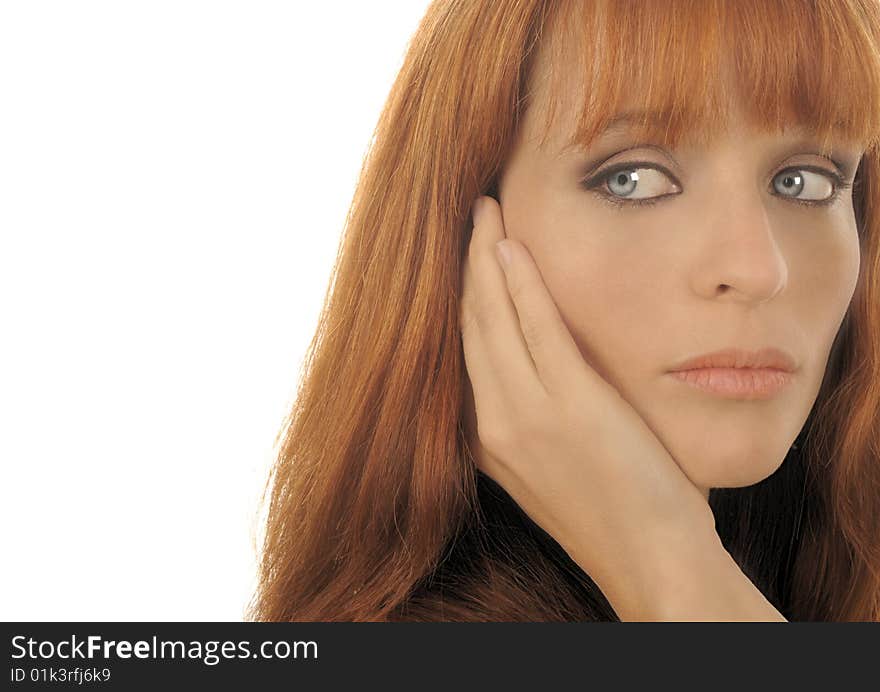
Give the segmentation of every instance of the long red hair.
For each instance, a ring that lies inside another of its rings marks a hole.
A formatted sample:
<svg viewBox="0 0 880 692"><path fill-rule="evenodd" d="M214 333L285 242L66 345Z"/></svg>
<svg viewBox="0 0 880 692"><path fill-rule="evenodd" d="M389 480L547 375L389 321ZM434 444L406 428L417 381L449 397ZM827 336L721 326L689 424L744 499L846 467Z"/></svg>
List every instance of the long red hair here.
<svg viewBox="0 0 880 692"><path fill-rule="evenodd" d="M743 569L789 620L843 621L880 619L880 159L880 6L873 0L723 0L644 2L633 0L434 0L415 34L381 116L352 201L322 314L303 365L296 399L276 441L277 457L266 488L268 511L260 558L259 584L246 617L264 621L548 621L617 620L614 611L590 578L492 480L476 471L463 426L463 407L469 388L458 329L460 270L470 232L469 206L479 194L492 194L530 95L536 51L550 52L548 128L572 68L584 99L572 143L585 146L633 94L643 108L668 114L663 129L645 121L642 133L672 146L684 135L708 141L723 120L728 94L720 93L718 75L725 60L736 66L737 92L753 123L769 129L796 122L823 139L838 133L866 145L852 194L863 260L855 295L837 336L819 394L799 439L776 473L755 486L710 491L720 538Z"/></svg>

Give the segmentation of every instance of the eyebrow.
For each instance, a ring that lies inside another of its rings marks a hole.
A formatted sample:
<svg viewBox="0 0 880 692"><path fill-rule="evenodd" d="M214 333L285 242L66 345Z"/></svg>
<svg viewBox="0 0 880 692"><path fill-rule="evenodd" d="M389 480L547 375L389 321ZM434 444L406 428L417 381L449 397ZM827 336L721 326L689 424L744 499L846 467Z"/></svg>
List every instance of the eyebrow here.
<svg viewBox="0 0 880 692"><path fill-rule="evenodd" d="M660 111L629 110L619 113L611 118L601 130L596 133L594 142L597 142L609 134L622 133L629 131L638 122L644 120L655 125L663 123L667 118ZM572 150L577 150L581 148L581 143L576 141L570 141L557 151L557 156L561 156Z"/></svg>
<svg viewBox="0 0 880 692"><path fill-rule="evenodd" d="M638 122L644 120L654 124L661 124L669 117L658 111L630 110L621 113L613 117L599 133L601 135L611 131L617 131L630 129Z"/></svg>
<svg viewBox="0 0 880 692"><path fill-rule="evenodd" d="M670 115L654 110L627 110L616 115L609 120L603 129L598 132L596 137L597 141L606 135L631 130L636 123L645 121L656 126L667 121ZM847 177L853 177L860 162L858 160L853 167L844 161L828 156L824 156L831 162ZM813 142L807 137L800 137L789 147L792 151L810 146Z"/></svg>
<svg viewBox="0 0 880 692"><path fill-rule="evenodd" d="M637 123L644 120L655 126L664 124L668 119L670 115L657 111L632 110L622 112L610 119L604 128L597 134L597 139L607 133L624 132L632 128ZM800 127L793 127L792 137L797 137L796 146L802 146L808 145L811 141L809 136L800 134Z"/></svg>

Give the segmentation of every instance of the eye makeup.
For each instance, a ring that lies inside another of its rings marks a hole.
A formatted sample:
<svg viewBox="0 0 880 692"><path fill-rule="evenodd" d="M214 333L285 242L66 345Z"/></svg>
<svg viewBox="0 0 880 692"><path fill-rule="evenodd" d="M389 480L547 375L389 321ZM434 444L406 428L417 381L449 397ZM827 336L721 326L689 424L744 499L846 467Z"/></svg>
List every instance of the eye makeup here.
<svg viewBox="0 0 880 692"><path fill-rule="evenodd" d="M652 205L667 198L681 195L681 184L666 167L651 161L636 160L617 163L590 175L580 181L581 186L597 195L601 201L606 202L616 209L647 206ZM798 204L810 207L826 207L832 205L839 197L841 192L853 186L852 167L841 161L817 154L834 163L838 170L807 164L787 166L772 176L770 190L771 194ZM644 198L628 199L603 189L607 180L617 173L637 169L650 169L658 171L666 176L679 191L667 194ZM832 195L820 200L805 200L778 194L774 191L772 183L780 174L797 171L810 172L826 177L833 185ZM650 144L648 148L663 150ZM604 158L607 160L618 154L614 154Z"/></svg>

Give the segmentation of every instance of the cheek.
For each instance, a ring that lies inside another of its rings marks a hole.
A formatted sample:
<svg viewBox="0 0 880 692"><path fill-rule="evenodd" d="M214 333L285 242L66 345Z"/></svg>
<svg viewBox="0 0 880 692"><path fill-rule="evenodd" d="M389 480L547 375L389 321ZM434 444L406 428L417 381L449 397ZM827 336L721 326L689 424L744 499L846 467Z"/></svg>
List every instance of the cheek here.
<svg viewBox="0 0 880 692"><path fill-rule="evenodd" d="M797 256L798 264L789 280L798 283L789 287L799 312L803 317L804 334L824 335L829 346L851 302L858 280L860 268L859 238L853 221L851 226L844 231L831 228L818 240L805 246Z"/></svg>
<svg viewBox="0 0 880 692"><path fill-rule="evenodd" d="M851 296L858 276L860 261L860 240L853 210L851 204L843 204L826 219L816 221L815 225L806 225L792 249L795 253L800 250L798 258L812 278L822 276L824 272L833 272L835 288L841 292ZM829 275L825 274L822 284L827 284Z"/></svg>
<svg viewBox="0 0 880 692"><path fill-rule="evenodd" d="M844 248L841 252L839 259L839 269L842 277L840 289L842 293L843 302L847 305L849 304L853 295L858 281L860 270L860 262L861 258L860 254L859 239L855 229L853 233L849 236Z"/></svg>
<svg viewBox="0 0 880 692"><path fill-rule="evenodd" d="M593 244L589 247L571 247L548 254L546 260L539 260L546 283L563 319L585 360L605 379L619 388L625 385L620 376L633 375L634 354L641 354L641 360L647 362L646 337L657 327L651 323L651 315L659 320L663 312L659 308L665 299L661 284L662 277L654 276L657 271L656 263L647 262L643 256Z"/></svg>

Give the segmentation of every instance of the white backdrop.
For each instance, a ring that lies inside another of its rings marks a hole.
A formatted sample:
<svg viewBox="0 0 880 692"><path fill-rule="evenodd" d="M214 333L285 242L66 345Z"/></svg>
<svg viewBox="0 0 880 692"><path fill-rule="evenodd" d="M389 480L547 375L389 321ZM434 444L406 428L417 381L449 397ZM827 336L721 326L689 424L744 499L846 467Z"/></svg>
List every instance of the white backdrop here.
<svg viewBox="0 0 880 692"><path fill-rule="evenodd" d="M0 516L2 522L0 620L239 620L254 586L258 505L279 426L293 395L299 368L313 332L359 168L374 126L428 0L299 2L153 0L149 2L20 0L0 3Z"/></svg>

